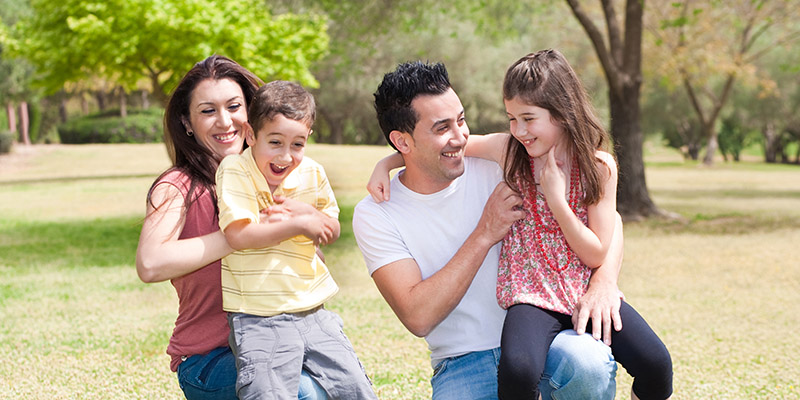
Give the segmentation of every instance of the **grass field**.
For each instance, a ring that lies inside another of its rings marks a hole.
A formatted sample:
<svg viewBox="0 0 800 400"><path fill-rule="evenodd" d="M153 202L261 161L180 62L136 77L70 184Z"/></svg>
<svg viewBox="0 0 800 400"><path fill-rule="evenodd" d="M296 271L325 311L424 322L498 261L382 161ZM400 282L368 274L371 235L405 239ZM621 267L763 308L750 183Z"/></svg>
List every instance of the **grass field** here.
<svg viewBox="0 0 800 400"><path fill-rule="evenodd" d="M162 145L18 146L13 154L0 157L0 368L0 398L47 399L178 399L182 395L164 353L176 314L177 299L170 283L142 284L135 275L134 258L147 189L155 176L169 164ZM655 203L683 218L625 224L625 262L619 282L629 301L641 312L671 350L675 375L675 399L800 399L800 256L800 166L766 165L755 161L701 167L657 146L646 148L648 186ZM325 251L341 291L328 306L342 315L346 330L382 399L416 399L430 397L428 355L424 341L409 334L389 310L368 276L353 238L350 221L355 203L366 194L363 187L375 161L389 152L388 147L309 145L308 155L325 165L342 208L342 237ZM621 369L618 374L618 398L629 398L630 377Z"/></svg>

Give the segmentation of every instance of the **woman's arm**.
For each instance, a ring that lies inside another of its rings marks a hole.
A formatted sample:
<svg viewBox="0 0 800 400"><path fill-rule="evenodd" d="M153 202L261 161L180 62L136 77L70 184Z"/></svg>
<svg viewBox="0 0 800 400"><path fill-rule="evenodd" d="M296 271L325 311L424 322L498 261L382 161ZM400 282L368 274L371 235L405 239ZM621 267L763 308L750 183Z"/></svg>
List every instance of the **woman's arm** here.
<svg viewBox="0 0 800 400"><path fill-rule="evenodd" d="M185 208L184 197L176 187L170 184L157 184L151 194L151 202L148 202L147 213L143 224L136 255L137 274L144 283L158 282L179 277L195 271L227 255L232 251L221 231L197 237L178 240L185 223ZM156 210L151 204L160 205Z"/></svg>
<svg viewBox="0 0 800 400"><path fill-rule="evenodd" d="M601 181L603 185L603 195L599 202L588 207L588 227L582 223L570 208L564 195L565 191L564 185L549 186L555 179L565 179L564 174L556 164L553 150L548 155L546 170L543 170L542 183L549 206L571 248L585 264L591 268L595 268L601 265L607 254L612 238L615 224L616 206L617 169L613 159L610 154L600 151L596 153L601 173ZM554 173L560 174L560 178L555 178Z"/></svg>

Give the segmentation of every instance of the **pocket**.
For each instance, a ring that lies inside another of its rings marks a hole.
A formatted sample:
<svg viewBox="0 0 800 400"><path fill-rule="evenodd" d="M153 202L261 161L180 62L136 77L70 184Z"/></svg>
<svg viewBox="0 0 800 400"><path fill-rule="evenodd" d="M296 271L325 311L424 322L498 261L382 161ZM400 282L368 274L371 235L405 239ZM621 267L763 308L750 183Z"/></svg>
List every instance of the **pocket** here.
<svg viewBox="0 0 800 400"><path fill-rule="evenodd" d="M450 361L450 358L446 358L441 361L435 366L433 371L432 380L436 379L436 378L441 376L445 371Z"/></svg>
<svg viewBox="0 0 800 400"><path fill-rule="evenodd" d="M256 375L256 370L255 365L248 365L243 368L237 372L236 386L236 390L237 396L242 397L242 393L241 392L243 388L246 388L253 383Z"/></svg>

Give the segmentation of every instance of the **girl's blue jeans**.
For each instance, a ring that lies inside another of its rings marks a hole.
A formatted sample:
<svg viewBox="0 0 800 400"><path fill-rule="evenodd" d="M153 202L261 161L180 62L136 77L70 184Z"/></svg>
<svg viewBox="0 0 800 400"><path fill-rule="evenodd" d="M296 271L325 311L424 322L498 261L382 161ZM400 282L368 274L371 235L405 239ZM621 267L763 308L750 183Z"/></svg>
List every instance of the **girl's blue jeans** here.
<svg viewBox="0 0 800 400"><path fill-rule="evenodd" d="M180 386L188 400L237 400L235 388L237 374L235 364L235 359L229 347L220 347L205 355L195 355L188 358L179 365L177 373ZM298 396L298 400L323 400L327 398L323 389L303 370L301 375Z"/></svg>
<svg viewBox="0 0 800 400"><path fill-rule="evenodd" d="M572 330L565 330L558 334L552 343L549 351L543 376L539 386L542 399L613 399L616 391L615 379L617 366L609 347L587 334L579 336ZM500 347L489 350L469 353L439 361L434 368L434 374L431 381L434 400L476 399L497 399L497 368L500 356Z"/></svg>

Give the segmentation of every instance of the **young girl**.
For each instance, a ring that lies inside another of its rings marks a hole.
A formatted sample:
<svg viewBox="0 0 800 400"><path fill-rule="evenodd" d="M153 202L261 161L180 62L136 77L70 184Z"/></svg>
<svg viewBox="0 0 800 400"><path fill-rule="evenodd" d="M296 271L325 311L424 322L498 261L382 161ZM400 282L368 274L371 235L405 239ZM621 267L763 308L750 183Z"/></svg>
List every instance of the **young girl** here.
<svg viewBox="0 0 800 400"><path fill-rule="evenodd" d="M608 137L594 112L580 81L563 55L556 50L545 50L522 57L509 68L504 79L503 95L513 139L507 134L471 136L465 154L493 160L503 166L506 183L520 193L527 216L514 224L504 240L499 263L497 286L498 303L507 310L501 341L501 355L498 368L499 398L536 399L549 345L559 331L573 328L571 316L577 302L585 292L592 269L600 266L608 251L615 223L617 171L613 156L602 150ZM615 357L634 378L632 399L666 399L672 395L672 366L668 350L639 314L623 301L619 309L624 328L612 333L611 348ZM386 188L389 184L370 182L369 189ZM373 193L373 198L384 197L382 193Z"/></svg>

